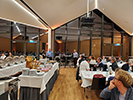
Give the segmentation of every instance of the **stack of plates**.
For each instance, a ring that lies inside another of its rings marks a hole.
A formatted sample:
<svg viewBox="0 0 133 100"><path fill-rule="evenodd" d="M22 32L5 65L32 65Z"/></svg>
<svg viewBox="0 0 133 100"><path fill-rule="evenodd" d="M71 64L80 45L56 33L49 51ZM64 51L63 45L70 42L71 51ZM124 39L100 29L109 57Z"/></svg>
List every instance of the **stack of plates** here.
<svg viewBox="0 0 133 100"><path fill-rule="evenodd" d="M51 68L52 66L52 64L47 64L45 65L47 68Z"/></svg>
<svg viewBox="0 0 133 100"><path fill-rule="evenodd" d="M22 75L28 75L29 73L29 68L23 68L22 73Z"/></svg>
<svg viewBox="0 0 133 100"><path fill-rule="evenodd" d="M37 76L43 76L44 74L44 72L41 72L37 73Z"/></svg>
<svg viewBox="0 0 133 100"><path fill-rule="evenodd" d="M5 91L5 86L4 82L0 82L0 95L4 93Z"/></svg>
<svg viewBox="0 0 133 100"><path fill-rule="evenodd" d="M36 76L37 72L37 69L31 69L29 73L30 76Z"/></svg>

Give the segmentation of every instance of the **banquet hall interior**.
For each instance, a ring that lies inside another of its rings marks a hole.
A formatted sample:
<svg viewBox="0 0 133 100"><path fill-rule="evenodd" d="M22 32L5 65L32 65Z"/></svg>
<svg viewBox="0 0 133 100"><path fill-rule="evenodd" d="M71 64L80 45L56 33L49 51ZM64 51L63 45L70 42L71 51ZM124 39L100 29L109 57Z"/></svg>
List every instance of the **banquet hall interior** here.
<svg viewBox="0 0 133 100"><path fill-rule="evenodd" d="M103 100L99 96L101 91L107 86L109 77L114 77L115 73L112 67L112 58L110 62L108 57L115 58L118 68L122 69L124 64L128 63L129 67L127 71L133 76L133 45L133 10L133 0L65 0L0 0L0 100ZM101 74L104 78L104 88L98 88L103 82L100 83L98 82L94 84L94 74ZM87 62L88 69L82 69L82 63L83 62L79 63L78 58L83 59ZM103 68L95 68L95 66L98 66L98 58L102 62L104 56L107 62L103 62ZM96 62L95 64L90 64L93 57ZM93 90L93 85L99 86ZM77 56L74 55L76 51Z"/></svg>

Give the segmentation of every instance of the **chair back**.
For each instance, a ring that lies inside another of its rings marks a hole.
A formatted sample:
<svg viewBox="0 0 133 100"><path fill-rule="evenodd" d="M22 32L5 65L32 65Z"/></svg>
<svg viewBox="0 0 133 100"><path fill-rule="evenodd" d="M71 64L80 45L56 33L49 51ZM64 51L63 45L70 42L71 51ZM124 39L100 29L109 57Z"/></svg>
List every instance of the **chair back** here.
<svg viewBox="0 0 133 100"><path fill-rule="evenodd" d="M55 56L54 60L55 59L58 63L60 60L60 56Z"/></svg>
<svg viewBox="0 0 133 100"><path fill-rule="evenodd" d="M96 74L93 76L92 87L91 85L91 90L101 90L105 88L106 77L105 77L101 74Z"/></svg>
<svg viewBox="0 0 133 100"><path fill-rule="evenodd" d="M8 57L6 58L7 66L11 66L9 65L13 64L13 60L12 57Z"/></svg>
<svg viewBox="0 0 133 100"><path fill-rule="evenodd" d="M106 71L107 67L107 65L103 65L103 71Z"/></svg>

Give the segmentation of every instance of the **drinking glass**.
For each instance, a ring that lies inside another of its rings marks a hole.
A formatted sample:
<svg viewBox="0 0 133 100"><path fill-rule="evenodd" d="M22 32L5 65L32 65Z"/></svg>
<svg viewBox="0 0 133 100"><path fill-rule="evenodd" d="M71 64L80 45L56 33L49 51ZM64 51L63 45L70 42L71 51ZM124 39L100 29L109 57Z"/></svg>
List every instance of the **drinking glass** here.
<svg viewBox="0 0 133 100"><path fill-rule="evenodd" d="M101 67L101 71L103 71L103 67Z"/></svg>
<svg viewBox="0 0 133 100"><path fill-rule="evenodd" d="M91 67L91 71L93 71L93 67Z"/></svg>

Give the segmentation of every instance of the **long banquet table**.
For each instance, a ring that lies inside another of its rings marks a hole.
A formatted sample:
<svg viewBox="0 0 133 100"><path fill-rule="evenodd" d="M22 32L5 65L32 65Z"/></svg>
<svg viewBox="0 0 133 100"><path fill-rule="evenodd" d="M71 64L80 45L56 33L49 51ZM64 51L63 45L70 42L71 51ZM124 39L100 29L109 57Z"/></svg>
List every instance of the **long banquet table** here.
<svg viewBox="0 0 133 100"><path fill-rule="evenodd" d="M6 77L10 77L8 76L13 75L21 71L22 71L22 69L26 67L26 62L22 62L24 63L21 63L13 65L0 69L0 78Z"/></svg>
<svg viewBox="0 0 133 100"><path fill-rule="evenodd" d="M106 72L104 71L81 71L81 76L82 82L81 87L85 88L92 85L93 76L96 74L101 74L106 77L106 81L108 81L108 78L111 76L115 76L115 72L112 72L112 75L106 74ZM133 78L133 72L132 72L130 74Z"/></svg>
<svg viewBox="0 0 133 100"><path fill-rule="evenodd" d="M54 84L58 76L59 64L56 62L51 69L42 76L25 76L23 75L19 76L20 82L20 100L48 100L49 95L51 90L52 90Z"/></svg>

